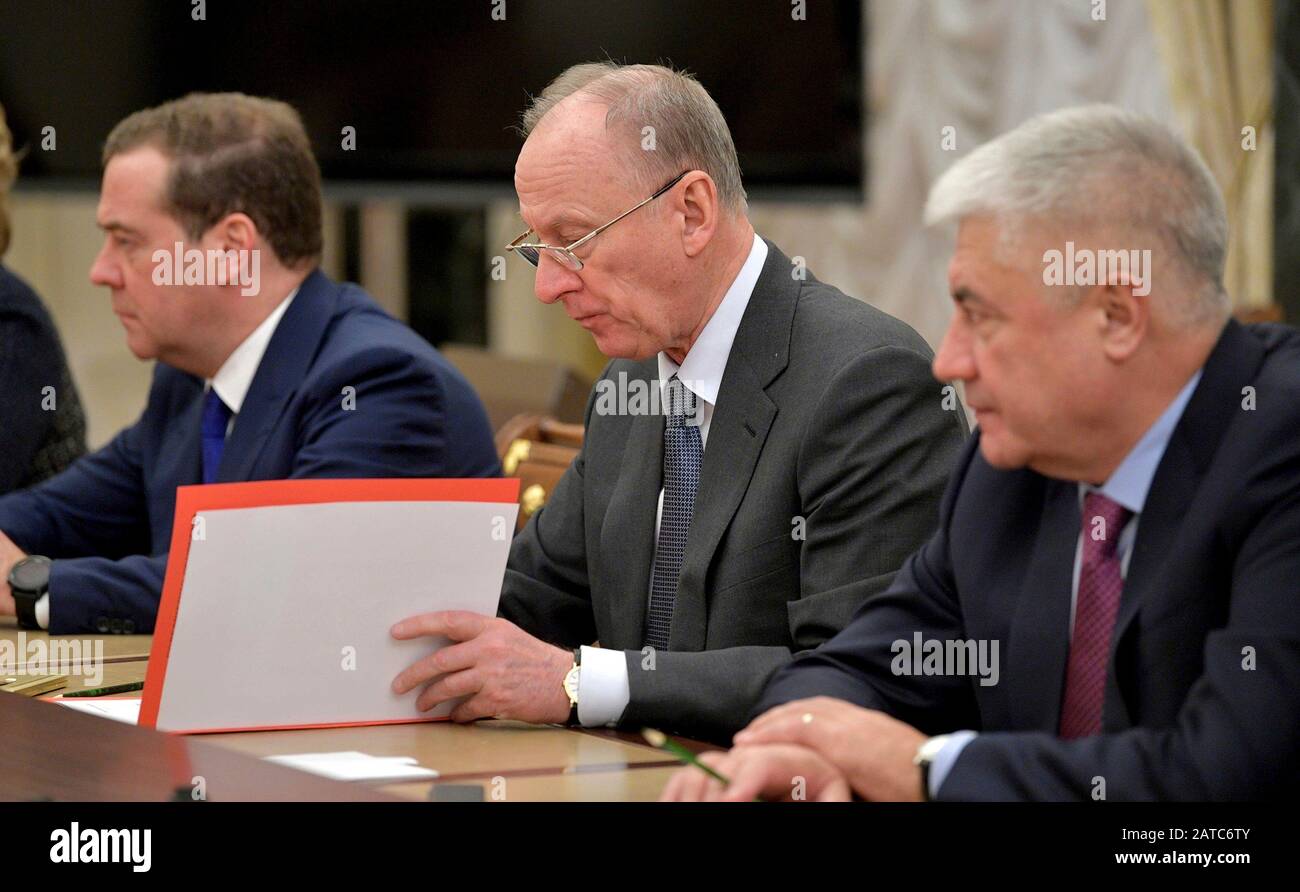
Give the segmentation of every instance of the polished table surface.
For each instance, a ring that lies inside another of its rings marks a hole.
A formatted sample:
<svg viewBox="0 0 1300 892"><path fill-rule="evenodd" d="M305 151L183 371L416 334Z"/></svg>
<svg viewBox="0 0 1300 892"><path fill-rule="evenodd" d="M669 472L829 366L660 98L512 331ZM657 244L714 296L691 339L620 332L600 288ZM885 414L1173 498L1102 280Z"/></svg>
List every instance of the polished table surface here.
<svg viewBox="0 0 1300 892"><path fill-rule="evenodd" d="M283 800L303 801L388 800L393 797L365 787L332 781L265 762L195 738L163 734L12 694L0 694L0 725L4 739L4 759L0 760L0 801L163 801L193 798L193 784L202 784L203 799L215 801L250 801Z"/></svg>
<svg viewBox="0 0 1300 892"><path fill-rule="evenodd" d="M218 765L217 773L250 763L276 773L262 784L223 784L220 798L289 799L394 797L427 800L434 786L471 786L479 788L484 801L646 801L656 799L677 764L672 757L641 742L637 735L606 730L576 729L492 720L462 726L446 721L406 724L195 735L166 735L79 713L55 705L29 702L24 706L22 730L37 740L64 734L71 720L85 730L64 741L62 765L77 765L59 796L16 781L0 762L0 798L135 799L170 798L177 777L187 784L195 764ZM378 756L411 756L420 765L440 772L436 781L384 785L339 784L260 761L263 756L350 750ZM82 652L94 652L88 642L103 640L100 686L144 680L151 636L58 636L83 641ZM72 755L71 747L101 752L101 736L118 749L140 750L117 771L106 774ZM157 761L164 752L167 763L188 766L163 782L135 770ZM41 698L92 686L83 672L96 667L87 665L70 677L68 688ZM0 639L18 640L11 621L0 620ZM45 633L27 631L25 641L50 639ZM34 759L41 748L28 746L25 758ZM213 762L215 752L238 762ZM298 782L302 779L330 785L328 789ZM680 741L696 751L707 747L691 741ZM13 695L0 695L0 701L27 700ZM0 712L0 727L5 727L10 712Z"/></svg>
<svg viewBox="0 0 1300 892"><path fill-rule="evenodd" d="M93 634L52 636L42 631L24 631L19 629L13 617L0 617L0 641L11 641L16 646L20 640L29 644L34 641L47 642L63 642L82 645L77 649L83 658L93 658L95 651L100 650L106 663L148 659L152 640L152 635L97 635ZM25 651L17 648L16 655L20 660L24 660ZM55 655L53 650L47 650L51 655Z"/></svg>
<svg viewBox="0 0 1300 892"><path fill-rule="evenodd" d="M638 767L634 770L579 770L571 772L531 775L503 776L489 780L456 781L457 784L472 784L482 788L483 801L526 802L578 801L589 802L654 802L677 767L673 767ZM404 798L427 799L434 784L393 784L380 788L382 792ZM450 782L438 781L445 787Z"/></svg>

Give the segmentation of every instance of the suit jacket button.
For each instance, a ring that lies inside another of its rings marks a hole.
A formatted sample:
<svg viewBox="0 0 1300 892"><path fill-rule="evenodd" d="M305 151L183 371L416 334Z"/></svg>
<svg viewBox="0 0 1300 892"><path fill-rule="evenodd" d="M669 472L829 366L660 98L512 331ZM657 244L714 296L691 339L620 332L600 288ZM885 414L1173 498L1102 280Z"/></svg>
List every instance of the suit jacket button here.
<svg viewBox="0 0 1300 892"><path fill-rule="evenodd" d="M100 633L107 633L109 630L109 624L107 618L101 616L101 617L96 618L95 625L96 630Z"/></svg>
<svg viewBox="0 0 1300 892"><path fill-rule="evenodd" d="M135 630L134 621L128 618L122 621L122 634L132 634Z"/></svg>
<svg viewBox="0 0 1300 892"><path fill-rule="evenodd" d="M122 634L122 621L118 618L112 618L109 624L109 629L112 634Z"/></svg>

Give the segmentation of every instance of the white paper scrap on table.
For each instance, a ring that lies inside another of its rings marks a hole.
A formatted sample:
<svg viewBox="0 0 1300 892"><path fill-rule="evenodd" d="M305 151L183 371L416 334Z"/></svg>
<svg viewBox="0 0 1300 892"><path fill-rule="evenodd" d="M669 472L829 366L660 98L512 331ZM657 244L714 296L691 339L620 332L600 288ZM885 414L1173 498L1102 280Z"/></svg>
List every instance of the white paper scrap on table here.
<svg viewBox="0 0 1300 892"><path fill-rule="evenodd" d="M445 638L392 639L389 628L400 619L435 611L462 610L495 616L497 609L518 503L412 501L321 503L203 511L204 536L191 542L156 726L167 731L206 731L407 721L446 716L457 703L448 701L426 714L414 706L421 687L399 696L391 690L391 681L404 669L447 643Z"/></svg>
<svg viewBox="0 0 1300 892"><path fill-rule="evenodd" d="M437 771L419 766L414 757L378 757L355 751L295 754L263 757L268 761L340 781L395 781L433 779L438 777Z"/></svg>
<svg viewBox="0 0 1300 892"><path fill-rule="evenodd" d="M87 698L64 699L60 698L52 701L75 710L134 725L138 723L141 702L139 698L105 699L94 700Z"/></svg>

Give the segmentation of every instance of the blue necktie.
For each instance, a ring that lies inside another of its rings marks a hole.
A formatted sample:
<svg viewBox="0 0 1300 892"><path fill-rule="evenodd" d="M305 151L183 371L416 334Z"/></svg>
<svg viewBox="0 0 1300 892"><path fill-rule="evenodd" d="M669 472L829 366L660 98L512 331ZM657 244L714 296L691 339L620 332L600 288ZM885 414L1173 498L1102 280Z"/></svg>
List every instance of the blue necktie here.
<svg viewBox="0 0 1300 892"><path fill-rule="evenodd" d="M223 452L228 424L232 414L213 388L209 388L204 399L201 429L202 453L202 478L204 485L215 481Z"/></svg>
<svg viewBox="0 0 1300 892"><path fill-rule="evenodd" d="M668 383L668 411L664 436L663 476L664 480L663 507L653 567L650 605L648 614L646 643L656 649L667 650L680 573L700 475L703 450L701 433L696 413L696 396L674 375Z"/></svg>

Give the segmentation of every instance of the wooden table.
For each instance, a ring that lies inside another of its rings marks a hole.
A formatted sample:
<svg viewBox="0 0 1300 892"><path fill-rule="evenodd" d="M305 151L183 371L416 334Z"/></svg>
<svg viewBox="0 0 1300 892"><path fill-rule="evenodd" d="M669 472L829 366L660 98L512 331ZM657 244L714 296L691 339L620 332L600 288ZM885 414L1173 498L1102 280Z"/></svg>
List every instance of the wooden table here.
<svg viewBox="0 0 1300 892"><path fill-rule="evenodd" d="M657 800L663 788L677 767L650 767L650 763L645 763L632 770L588 770L530 775L503 776L499 779L479 779L454 781L456 785L471 785L482 788L483 802L532 802L576 801L585 802L652 802ZM440 780L435 784L401 784L382 787L381 791L403 798L426 799L437 785L448 786L454 782Z"/></svg>
<svg viewBox="0 0 1300 892"><path fill-rule="evenodd" d="M169 799L176 785L203 771L222 777L231 770L247 781L222 783L220 793L225 798L277 799L390 797L421 800L431 798L434 786L480 787L484 801L643 801L656 799L678 763L666 754L643 743L638 735L601 729L574 729L497 720L460 725L445 721L395 725L197 735L161 734L10 695L0 695L2 701L25 701L21 707L1 702L0 720L6 739L28 737L22 748L31 784L13 776L22 759L0 762L0 798L76 798ZM370 787L360 784L338 784L262 761L265 755L356 750L378 756L413 756L420 765L440 772L436 781ZM83 641L82 651L95 652L84 643L102 640L101 686L144 680L151 636L89 636L57 636ZM58 784L54 766L41 763L42 740L60 739L58 766L79 766ZM84 672L72 675L64 692L90 687ZM177 766L164 780L144 769L159 764ZM17 628L0 624L0 640L18 640ZM43 632L26 632L25 642L51 639ZM681 741L695 751L710 748L700 743ZM11 714L22 719L12 730L7 724Z"/></svg>
<svg viewBox="0 0 1300 892"><path fill-rule="evenodd" d="M394 798L364 787L327 780L249 757L196 738L165 734L96 717L13 694L0 694L0 726L4 733L5 758L0 761L0 800L11 801L163 801L192 797L193 784L202 783L203 798L212 801L342 801L346 800L387 801Z"/></svg>
<svg viewBox="0 0 1300 892"><path fill-rule="evenodd" d="M13 642L16 647L20 641L28 642L79 644L82 658L91 659L97 650L102 652L104 663L127 662L148 659L152 642L152 635L107 635L89 634L52 636L43 631L20 630L13 617L0 617L0 642L5 641ZM57 646L48 650L58 650Z"/></svg>
<svg viewBox="0 0 1300 892"><path fill-rule="evenodd" d="M152 635L74 635L52 636L45 632L20 630L12 617L0 618L0 672L11 674L18 673L60 674L68 676L68 686L52 694L143 680L152 641ZM45 666L38 661L49 661Z"/></svg>

